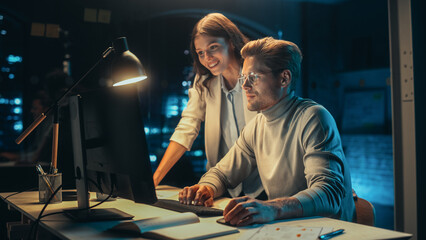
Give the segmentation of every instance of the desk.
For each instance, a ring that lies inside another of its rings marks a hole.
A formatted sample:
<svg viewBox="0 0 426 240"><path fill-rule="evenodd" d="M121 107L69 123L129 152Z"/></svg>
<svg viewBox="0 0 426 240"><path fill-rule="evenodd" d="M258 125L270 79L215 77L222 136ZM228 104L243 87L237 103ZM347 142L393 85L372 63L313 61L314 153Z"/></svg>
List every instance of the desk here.
<svg viewBox="0 0 426 240"><path fill-rule="evenodd" d="M279 224L291 226L310 227L332 227L335 229L341 228L345 229L345 233L332 239L334 240L355 239L409 239L412 235L410 234L383 229L327 218L317 217L306 218L276 221L270 224ZM102 222L80 223L74 222L62 214L58 214L44 218L39 225L44 228L61 239L127 239L109 236L105 231L119 223L116 221ZM105 208L113 207L133 215L135 220L160 216L167 216L175 213L175 212L143 204L136 204L130 200L122 199L103 203L100 207ZM38 191L26 192L15 195L4 200L5 197L12 193L0 193L0 197L11 207L22 213L26 217L32 220L36 219L43 206L38 201ZM177 199L179 189L166 186L159 186L157 189L157 194L159 198ZM65 208L77 207L76 201L65 201L59 204L51 204L45 209L45 214L59 211ZM218 240L225 239L237 239L245 232L261 225L238 228L240 233L214 238ZM220 208L224 208L230 199L220 199L215 202L214 206ZM214 221L221 217L210 217L208 218L200 218L200 221L213 224L218 224ZM95 204L98 201L91 201L91 205ZM91 199L95 197L94 193L91 193Z"/></svg>

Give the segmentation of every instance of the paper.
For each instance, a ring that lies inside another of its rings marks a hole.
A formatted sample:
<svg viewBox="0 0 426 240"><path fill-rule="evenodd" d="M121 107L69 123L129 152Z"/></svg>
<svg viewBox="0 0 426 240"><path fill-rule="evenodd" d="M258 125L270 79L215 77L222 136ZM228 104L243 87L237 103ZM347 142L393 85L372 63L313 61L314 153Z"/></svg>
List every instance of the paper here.
<svg viewBox="0 0 426 240"><path fill-rule="evenodd" d="M143 234L143 236L155 239L163 239L186 240L196 240L209 238L221 236L239 232L237 228L218 224L206 223L193 223L195 224L190 224L173 227L165 228L148 232L148 233Z"/></svg>
<svg viewBox="0 0 426 240"><path fill-rule="evenodd" d="M172 199L177 200L178 198L178 193L170 191L171 192L163 191L156 191L157 197L157 198L162 199Z"/></svg>
<svg viewBox="0 0 426 240"><path fill-rule="evenodd" d="M133 231L137 229L139 233L142 233L158 229L181 225L190 224L199 222L198 216L193 213L188 212L186 213L181 213L162 217L158 217L152 218L133 221L123 222L115 226L112 230L115 231Z"/></svg>
<svg viewBox="0 0 426 240"><path fill-rule="evenodd" d="M194 213L179 213L179 214L140 220L123 222L110 229L113 233L123 236L131 238L144 237L156 239L193 240L215 237L238 232L238 229L214 223L199 223L199 219Z"/></svg>
<svg viewBox="0 0 426 240"><path fill-rule="evenodd" d="M273 240L277 239L284 240L317 240L318 236L325 233L332 231L332 228L312 227L295 227L291 226L279 225L273 224L275 225L266 225L260 228L247 231L244 235L239 238L239 240Z"/></svg>

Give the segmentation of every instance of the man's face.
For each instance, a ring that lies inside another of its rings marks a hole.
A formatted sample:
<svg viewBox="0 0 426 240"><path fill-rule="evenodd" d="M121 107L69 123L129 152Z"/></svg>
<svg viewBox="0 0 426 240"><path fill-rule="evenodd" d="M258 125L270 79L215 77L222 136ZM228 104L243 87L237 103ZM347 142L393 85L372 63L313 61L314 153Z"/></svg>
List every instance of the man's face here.
<svg viewBox="0 0 426 240"><path fill-rule="evenodd" d="M244 60L242 75L246 77L244 82L242 86L246 93L248 104L247 106L250 111L263 111L273 106L282 98L284 89L282 87L280 79L273 76L272 71L261 62L256 60L255 57L249 57ZM251 84L247 77L248 76L254 81Z"/></svg>
<svg viewBox="0 0 426 240"><path fill-rule="evenodd" d="M198 58L201 64L209 70L212 74L216 76L223 73L228 67L231 61L232 55L230 47L224 38L218 37L213 37L205 35L199 35L194 39L194 44Z"/></svg>

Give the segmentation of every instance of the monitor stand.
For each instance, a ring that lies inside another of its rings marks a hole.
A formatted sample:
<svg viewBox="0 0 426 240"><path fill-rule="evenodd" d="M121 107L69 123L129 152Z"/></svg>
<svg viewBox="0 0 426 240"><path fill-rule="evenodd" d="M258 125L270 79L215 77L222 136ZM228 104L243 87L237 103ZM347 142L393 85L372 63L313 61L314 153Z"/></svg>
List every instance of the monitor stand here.
<svg viewBox="0 0 426 240"><path fill-rule="evenodd" d="M86 222L90 221L125 220L131 219L135 216L131 215L114 208L103 208L89 209L89 201L90 195L88 189L88 181L85 160L85 154L83 153L82 132L80 131L72 131L74 161L74 165L76 180L77 197L78 207L70 209L63 209L64 213L69 217L77 221ZM76 110L71 111L71 116L80 120L71 121L72 129L80 129L81 122L80 111ZM72 110L74 106L78 106L80 100L80 96L75 96L70 98L70 104Z"/></svg>

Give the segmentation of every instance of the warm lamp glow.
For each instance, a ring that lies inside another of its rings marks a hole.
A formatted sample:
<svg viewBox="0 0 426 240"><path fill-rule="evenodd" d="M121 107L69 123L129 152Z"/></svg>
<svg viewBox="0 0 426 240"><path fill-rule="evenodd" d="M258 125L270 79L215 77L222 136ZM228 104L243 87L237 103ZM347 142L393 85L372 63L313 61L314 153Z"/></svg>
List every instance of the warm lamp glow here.
<svg viewBox="0 0 426 240"><path fill-rule="evenodd" d="M137 77L121 81L114 84L113 85L114 87L119 86L135 83L146 79L148 77L146 76L140 76L138 77Z"/></svg>
<svg viewBox="0 0 426 240"><path fill-rule="evenodd" d="M120 86L124 85L138 82L143 80L147 78L147 76L140 61L134 54L130 52L128 47L126 37L122 37L117 39L113 42L114 56L111 69L111 78L113 83L112 86Z"/></svg>

